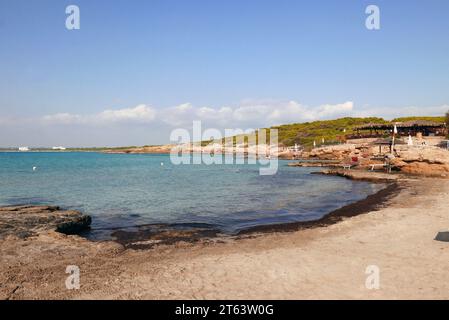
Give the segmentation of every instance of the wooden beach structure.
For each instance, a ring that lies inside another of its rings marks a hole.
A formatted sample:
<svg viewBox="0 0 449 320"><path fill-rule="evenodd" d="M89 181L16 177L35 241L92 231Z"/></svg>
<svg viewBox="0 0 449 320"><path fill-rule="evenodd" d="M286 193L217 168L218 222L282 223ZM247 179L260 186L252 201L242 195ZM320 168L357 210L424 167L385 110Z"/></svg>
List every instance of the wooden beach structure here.
<svg viewBox="0 0 449 320"><path fill-rule="evenodd" d="M374 141L373 144L378 146L379 148L379 155L381 155L385 153L384 147L388 147L388 153L392 153L393 151L393 139L391 138L384 138L386 139L381 138ZM406 143L400 140L395 140L394 143L394 145L405 145Z"/></svg>
<svg viewBox="0 0 449 320"><path fill-rule="evenodd" d="M355 133L347 136L348 139L363 138L378 138L391 136L396 124L397 130L397 136L414 136L418 137L423 136L446 136L448 133L448 129L446 124L425 120L412 120L412 121L389 123L370 123L359 126L355 128Z"/></svg>

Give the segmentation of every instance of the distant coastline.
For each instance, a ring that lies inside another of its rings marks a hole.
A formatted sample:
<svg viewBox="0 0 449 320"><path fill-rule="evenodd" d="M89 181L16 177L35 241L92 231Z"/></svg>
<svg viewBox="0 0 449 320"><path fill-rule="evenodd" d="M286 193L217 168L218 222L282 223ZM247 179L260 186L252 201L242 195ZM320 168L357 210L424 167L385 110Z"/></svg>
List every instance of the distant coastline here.
<svg viewBox="0 0 449 320"><path fill-rule="evenodd" d="M443 124L448 120L443 116L411 116L387 120L377 117L366 117L362 118L348 117L329 120L322 120L310 122L286 124L270 127L279 131L279 136L278 141L281 147L292 147L297 144L307 150L317 147L323 147L342 143L346 141L346 137L353 135L357 132L357 128L362 125L383 124L389 124L418 121L431 122ZM137 146L137 145L122 146L76 147L68 147L64 150L53 150L52 147L30 147L30 152L34 151L39 152L95 152L118 153L170 153L171 148L177 145L166 143L168 144L161 144ZM0 147L0 152L19 151L19 146L15 147ZM205 146L213 141L202 141L200 145ZM229 142L229 139L236 139L237 137L226 137L224 142Z"/></svg>

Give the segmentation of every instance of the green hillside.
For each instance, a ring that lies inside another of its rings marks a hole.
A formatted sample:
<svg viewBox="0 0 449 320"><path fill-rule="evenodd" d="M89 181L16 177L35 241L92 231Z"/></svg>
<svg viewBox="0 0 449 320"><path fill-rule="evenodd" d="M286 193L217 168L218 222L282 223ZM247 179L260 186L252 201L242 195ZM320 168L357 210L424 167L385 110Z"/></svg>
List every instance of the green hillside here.
<svg viewBox="0 0 449 320"><path fill-rule="evenodd" d="M278 138L279 142L287 146L293 145L296 143L305 146L312 146L315 140L317 144L321 144L323 138L326 144L331 143L336 143L341 141L343 136L354 132L354 127L364 124L371 123L386 123L387 121L381 118L372 117L368 118L355 118L347 117L338 119L292 124L272 127L278 129Z"/></svg>
<svg viewBox="0 0 449 320"><path fill-rule="evenodd" d="M443 116L439 116L441 117L406 117L396 118L390 121L393 122L403 122L417 120L423 120L437 122L441 123L445 123L445 117Z"/></svg>
<svg viewBox="0 0 449 320"><path fill-rule="evenodd" d="M414 120L425 120L444 123L445 121L445 117L406 117L398 118L388 121L382 118L375 117L363 118L357 118L348 117L332 120L315 121L311 122L290 124L270 127L274 129L278 129L278 139L279 143L288 146L292 146L296 143L307 148L312 146L315 140L318 146L322 144L322 139L324 139L324 144L333 144L338 143L344 140L344 136L355 132L355 127L361 125L371 123L379 123L402 122ZM211 141L204 141L204 145ZM225 141L230 141L228 137Z"/></svg>
<svg viewBox="0 0 449 320"><path fill-rule="evenodd" d="M289 124L270 127L278 130L278 142L283 145L288 146L292 146L296 143L304 147L308 148L312 147L315 140L318 145L322 145L322 139L324 139L324 144L333 144L338 143L344 140L344 136L355 132L355 127L361 125L371 123L379 123L402 122L414 120L425 120L444 123L446 117L403 117L394 119L390 121L377 117L359 118L346 117L341 119L316 121L310 122ZM103 151L107 149L117 150L135 148L137 147L122 147L108 148L102 147L100 148L71 148L66 151ZM236 137L229 137L221 140L224 143L231 143L236 144L237 140ZM202 141L202 145L205 146L213 141ZM243 135L244 141L247 142L248 135ZM238 137L242 138L242 134Z"/></svg>

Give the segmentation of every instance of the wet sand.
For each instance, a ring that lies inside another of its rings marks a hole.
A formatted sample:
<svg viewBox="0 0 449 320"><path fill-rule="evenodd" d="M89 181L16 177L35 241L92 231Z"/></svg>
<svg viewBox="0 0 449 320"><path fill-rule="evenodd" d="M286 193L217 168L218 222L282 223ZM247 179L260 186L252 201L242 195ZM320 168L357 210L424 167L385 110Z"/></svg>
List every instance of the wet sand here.
<svg viewBox="0 0 449 320"><path fill-rule="evenodd" d="M335 221L316 224L311 228L268 230L258 230L235 237L214 237L191 243L183 241L168 245L161 245L145 250L125 249L122 244L111 242L94 243L76 236L66 236L52 231L22 240L9 238L0 242L0 299L73 299L316 299L414 299L449 299L449 243L433 240L439 231L449 230L449 181L436 179L406 180L393 184L380 201L371 199L372 203L359 203L358 207L347 208L327 218L337 217ZM79 290L68 290L65 286L67 265L78 265L81 272ZM370 265L377 265L380 271L380 288L370 290L365 287L366 269Z"/></svg>

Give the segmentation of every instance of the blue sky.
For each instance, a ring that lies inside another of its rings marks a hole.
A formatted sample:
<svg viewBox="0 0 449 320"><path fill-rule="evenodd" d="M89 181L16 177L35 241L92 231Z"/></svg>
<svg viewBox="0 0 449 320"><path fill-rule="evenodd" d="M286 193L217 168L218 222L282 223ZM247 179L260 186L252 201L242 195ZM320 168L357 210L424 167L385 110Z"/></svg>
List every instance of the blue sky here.
<svg viewBox="0 0 449 320"><path fill-rule="evenodd" d="M355 0L329 1L287 1L245 0L210 1L190 0L177 1L33 0L0 0L0 145L108 145L166 143L172 127L187 126L191 120L202 120L208 125L218 127L255 127L349 115L360 116L371 115L382 116L440 114L449 104L449 0L415 1L359 1ZM65 7L71 4L79 5L81 16L81 29L69 31L65 27ZM381 30L372 31L365 28L365 9L370 3L380 7Z"/></svg>

